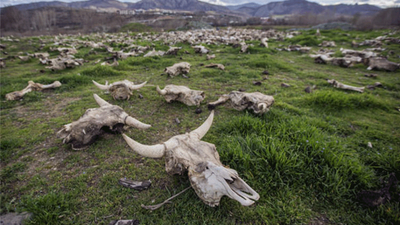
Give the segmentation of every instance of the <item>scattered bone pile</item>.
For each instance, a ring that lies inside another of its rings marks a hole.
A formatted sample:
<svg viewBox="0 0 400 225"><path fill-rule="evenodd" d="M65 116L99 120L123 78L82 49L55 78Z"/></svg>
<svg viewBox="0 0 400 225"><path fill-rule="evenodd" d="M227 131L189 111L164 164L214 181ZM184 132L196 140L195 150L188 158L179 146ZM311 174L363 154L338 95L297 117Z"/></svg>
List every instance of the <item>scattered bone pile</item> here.
<svg viewBox="0 0 400 225"><path fill-rule="evenodd" d="M214 110L219 105L226 104L230 107L239 111L250 110L257 114L263 114L269 111L274 103L274 97L258 92L249 93L238 91L233 91L220 97L217 101L208 103L208 108L213 110L206 121L197 129L189 133L174 136L161 144L150 146L140 144L122 133L130 126L140 129L148 129L152 125L145 124L130 116L120 107L107 102L94 93L94 98L100 107L88 109L78 120L65 125L57 133L57 137L63 140L64 144L71 144L73 149L78 150L86 148L105 132L120 133L131 148L140 155L153 158L160 158L165 157L165 167L167 172L171 174L182 174L187 170L191 185L200 199L206 204L213 207L219 205L221 197L225 195L239 202L245 206L251 205L261 196L248 185L239 176L235 170L225 167L221 162L215 146L201 140L210 128L213 122ZM208 61L217 58L206 45L229 45L240 49L238 53L248 53L251 45L245 42L254 41L259 41L261 46L268 48L268 40L283 40L299 35L298 31L288 33L272 30L267 31L244 29L228 29L221 30L202 30L165 32L156 34L152 33L141 33L134 36L126 34L112 34L98 33L90 36L74 35L60 35L50 39L43 39L39 51L47 45L51 51L60 54L55 58L50 58L49 52L42 52L21 54L17 57L24 62L34 58L51 70L62 70L82 65L87 61L75 57L80 48L92 48L88 54L96 54L96 51L104 51L111 56L100 64L119 67L118 61L133 57L162 57L168 55L177 55L182 48L173 46L179 43L189 43L196 54L205 54ZM333 48L337 45L332 41L324 41L318 46L323 47L309 55L316 63L337 65L343 67L350 67L361 62L368 66L368 70L377 70L396 71L400 66L378 55L385 43L399 43L398 39L387 37L380 37L359 43L353 42L353 47L370 46L375 48L361 50L339 49L343 57L333 57L335 50L325 48ZM168 102L177 101L189 106L195 106L199 107L205 98L205 92L200 90L193 90L186 86L176 85L166 85L162 90L157 84L156 91ZM144 87L148 83L135 84L129 80L117 81L110 84L106 81L104 85L93 80L94 85L101 90L109 94L116 100L129 100L134 91ZM46 85L29 81L28 86L22 90L13 92L6 95L6 100L19 100L27 93L62 86L59 81ZM192 66L187 62L180 62L165 68L164 72L170 77L189 74ZM333 87L363 93L366 87L356 87L344 84L333 79L328 81ZM157 50L154 44L150 46L143 46L137 45L138 40L151 42L160 42L171 47L166 51ZM313 48L306 46L290 45L277 50L298 51L302 53L309 53ZM204 67L225 70L225 65L217 63L210 63ZM1 37L1 40L19 42L13 37ZM6 68L5 59L0 59L0 68ZM116 43L124 47L117 51L112 46ZM377 81L370 89L383 86ZM0 49L6 49L6 45L0 45ZM316 36L322 37L318 29ZM289 88L291 85L282 85Z"/></svg>

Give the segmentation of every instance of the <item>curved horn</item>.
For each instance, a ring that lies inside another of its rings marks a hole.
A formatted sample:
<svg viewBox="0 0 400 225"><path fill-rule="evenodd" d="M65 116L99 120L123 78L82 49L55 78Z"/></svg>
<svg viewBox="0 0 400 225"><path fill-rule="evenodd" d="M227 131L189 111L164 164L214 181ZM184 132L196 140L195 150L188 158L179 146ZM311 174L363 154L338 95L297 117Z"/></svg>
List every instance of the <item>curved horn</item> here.
<svg viewBox="0 0 400 225"><path fill-rule="evenodd" d="M167 91L165 90L161 90L158 85L157 85L156 89L159 94L162 95L166 95L167 93Z"/></svg>
<svg viewBox="0 0 400 225"><path fill-rule="evenodd" d="M126 135L124 134L122 134L123 137L130 147L133 150L137 153L145 157L155 158L159 158L163 157L165 152L165 148L163 144L152 145L152 146L147 145L143 145L135 141Z"/></svg>
<svg viewBox="0 0 400 225"><path fill-rule="evenodd" d="M130 85L129 88L133 90L136 90L141 88L148 82L146 81L141 84L135 85Z"/></svg>
<svg viewBox="0 0 400 225"><path fill-rule="evenodd" d="M125 120L125 123L130 126L135 127L139 129L147 129L151 127L152 126L144 123L143 123L136 119L130 116L127 116Z"/></svg>
<svg viewBox="0 0 400 225"><path fill-rule="evenodd" d="M98 96L99 95L95 94L93 95L96 101L100 107L105 106L107 106L112 105L106 101Z"/></svg>
<svg viewBox="0 0 400 225"><path fill-rule="evenodd" d="M102 85L93 80L92 81L96 86L102 90L108 90L110 86L108 85Z"/></svg>
<svg viewBox="0 0 400 225"><path fill-rule="evenodd" d="M205 122L199 127L191 132L189 133L193 134L197 134L199 139L203 138L210 128L212 124L214 115L214 110L212 110L211 113Z"/></svg>

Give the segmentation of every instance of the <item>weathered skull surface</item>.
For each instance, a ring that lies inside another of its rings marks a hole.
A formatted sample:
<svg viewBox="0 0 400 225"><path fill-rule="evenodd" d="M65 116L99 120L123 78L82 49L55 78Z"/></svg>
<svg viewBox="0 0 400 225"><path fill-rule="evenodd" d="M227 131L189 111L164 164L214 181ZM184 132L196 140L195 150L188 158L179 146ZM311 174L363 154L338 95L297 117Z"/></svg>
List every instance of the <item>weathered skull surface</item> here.
<svg viewBox="0 0 400 225"><path fill-rule="evenodd" d="M204 100L205 96L203 91L193 90L192 90L185 86L170 85L166 85L162 91L157 85L157 91L161 96L162 94L168 103L172 101L179 101L189 106L193 106L194 105L199 106L202 101Z"/></svg>
<svg viewBox="0 0 400 225"><path fill-rule="evenodd" d="M134 83L128 80L126 80L115 82L109 85L107 81L105 85L102 85L92 80L95 85L102 90L104 90L110 93L112 97L116 100L125 100L129 99L131 95L133 95L132 90L137 90L143 87L147 82L147 81L137 85L134 85Z"/></svg>
<svg viewBox="0 0 400 225"><path fill-rule="evenodd" d="M178 75L181 74L185 74L189 73L190 69L190 64L186 62L179 62L181 63L177 63L172 66L168 67L165 68L164 72L166 72L169 76L173 77Z"/></svg>
<svg viewBox="0 0 400 225"><path fill-rule="evenodd" d="M369 67L366 69L371 70L383 70L393 72L400 68L400 64L395 63L387 60L388 59L382 58L370 58L368 63Z"/></svg>
<svg viewBox="0 0 400 225"><path fill-rule="evenodd" d="M219 105L229 101L229 105L235 109L241 111L247 108L253 110L257 114L262 114L268 112L270 108L274 102L274 98L271 96L263 94L259 92L248 93L236 91L232 91L231 93L221 96L217 101L209 103L208 106L211 110L212 109Z"/></svg>
<svg viewBox="0 0 400 225"><path fill-rule="evenodd" d="M57 137L63 139L63 143L67 144L71 143L73 150L79 150L83 149L94 142L97 137L108 130L112 132L120 132L124 129L124 125L128 125L140 129L146 129L152 126L151 125L145 124L128 115L121 107L110 104L94 93L94 97L100 108L93 108L86 110L85 114L79 118L80 119L64 126L61 130L57 132Z"/></svg>
<svg viewBox="0 0 400 225"><path fill-rule="evenodd" d="M259 199L259 194L243 181L235 170L225 167L220 161L219 155L216 149L215 145L200 140L207 132L212 124L214 114L213 110L207 120L198 128L190 133L174 136L162 144L155 145L151 146L143 145L133 140L124 134L123 135L129 146L137 153L145 157L158 158L165 156L166 171L171 174L182 174L187 170L191 184L196 193L203 201L206 204L213 207L219 205L221 197L225 195L239 202L245 206L253 205L254 201Z"/></svg>

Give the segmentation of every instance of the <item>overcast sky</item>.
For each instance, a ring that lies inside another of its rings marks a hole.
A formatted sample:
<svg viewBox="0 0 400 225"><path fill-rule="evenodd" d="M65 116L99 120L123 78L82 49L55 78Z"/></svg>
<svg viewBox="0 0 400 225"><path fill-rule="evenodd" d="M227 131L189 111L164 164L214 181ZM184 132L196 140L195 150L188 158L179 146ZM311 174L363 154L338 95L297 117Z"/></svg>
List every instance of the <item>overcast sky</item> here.
<svg viewBox="0 0 400 225"><path fill-rule="evenodd" d="M314 2L325 5L338 4L342 3L349 4L354 4L356 3L363 4L367 3L372 5L376 5L382 7L400 6L400 0L308 0ZM261 4L266 4L273 1L280 1L278 0L200 0L202 1L216 4L225 5L235 5L249 2L253 2ZM0 7L12 5L22 4L34 2L47 1L54 1L52 0L0 0ZM124 2L137 2L140 0L118 0ZM79 0L60 0L58 1L68 2L77 1Z"/></svg>

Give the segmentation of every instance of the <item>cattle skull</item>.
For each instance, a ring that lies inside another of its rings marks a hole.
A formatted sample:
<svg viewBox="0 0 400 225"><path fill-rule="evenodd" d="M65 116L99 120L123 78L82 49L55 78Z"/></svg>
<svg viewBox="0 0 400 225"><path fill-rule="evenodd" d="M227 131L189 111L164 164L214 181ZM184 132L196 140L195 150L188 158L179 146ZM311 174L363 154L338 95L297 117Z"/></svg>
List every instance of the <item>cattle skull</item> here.
<svg viewBox="0 0 400 225"><path fill-rule="evenodd" d="M45 89L51 89L62 86L60 85L62 84L58 81L56 81L51 84L45 85L38 83L32 82L34 81L29 81L27 87L20 91L16 91L11 93L6 94L6 100L17 100L22 99L25 94L30 92L33 91L41 91Z"/></svg>
<svg viewBox="0 0 400 225"><path fill-rule="evenodd" d="M147 81L137 85L134 85L134 83L128 80L119 81L114 83L110 84L106 81L106 85L102 85L93 80L92 81L96 86L102 90L109 92L114 99L117 100L125 100L129 99L131 95L133 95L132 90L137 90L143 87L147 82Z"/></svg>
<svg viewBox="0 0 400 225"><path fill-rule="evenodd" d="M162 91L159 87L158 85L156 88L157 92L165 98L168 103L172 101L179 101L189 106L193 106L194 105L199 106L202 100L203 101L205 97L203 91L193 90L185 86L170 85L166 85Z"/></svg>
<svg viewBox="0 0 400 225"><path fill-rule="evenodd" d="M223 104L229 101L231 107L237 110L241 111L245 109L251 109L257 114L262 114L268 112L270 108L274 102L274 98L271 96L265 95L259 92L248 93L236 91L233 91L230 93L222 96L216 101L208 104L209 109L212 109L219 105Z"/></svg>
<svg viewBox="0 0 400 225"><path fill-rule="evenodd" d="M83 149L94 142L97 137L105 132L106 128L114 132L119 132L125 128L124 125L131 126L140 129L146 129L151 127L151 125L145 124L128 115L121 107L111 104L102 99L98 95L94 94L94 97L100 108L91 108L87 110L84 115L80 117L77 121L64 125L62 129L57 132L57 138L63 139L63 143L67 144L71 143L73 150L79 150Z"/></svg>
<svg viewBox="0 0 400 225"><path fill-rule="evenodd" d="M164 72L166 72L169 76L173 77L178 75L181 74L185 74L189 73L190 69L190 64L186 62L179 62L181 63L177 63L172 66L168 67L165 68Z"/></svg>
<svg viewBox="0 0 400 225"><path fill-rule="evenodd" d="M182 174L187 170L191 185L200 199L206 204L212 207L218 206L221 198L225 195L239 202L245 206L251 205L261 196L256 192L239 177L237 171L223 166L216 148L213 144L207 142L201 141L202 137L206 134L212 124L214 114L213 110L209 117L200 127L189 133L174 136L164 143L151 146L143 145L135 141L124 134L123 137L131 148L136 152L144 157L159 158L165 156L166 171L171 174Z"/></svg>
<svg viewBox="0 0 400 225"><path fill-rule="evenodd" d="M395 63L387 60L388 59L382 58L375 57L377 58L370 58L368 63L369 67L366 69L371 70L383 70L393 72L400 68L400 64Z"/></svg>

